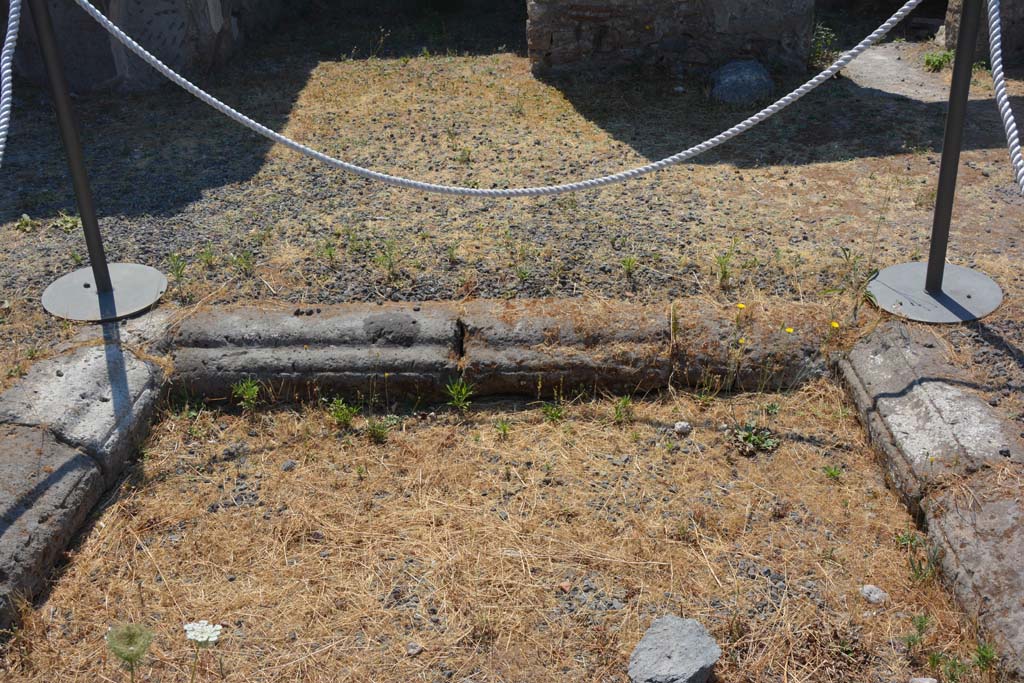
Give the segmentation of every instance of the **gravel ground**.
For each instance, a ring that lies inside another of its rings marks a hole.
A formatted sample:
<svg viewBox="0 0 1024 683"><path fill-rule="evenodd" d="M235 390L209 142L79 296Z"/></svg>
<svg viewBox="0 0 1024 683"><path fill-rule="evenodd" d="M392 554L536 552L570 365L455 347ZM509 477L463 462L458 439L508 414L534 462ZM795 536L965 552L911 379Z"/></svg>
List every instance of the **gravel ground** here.
<svg viewBox="0 0 1024 683"><path fill-rule="evenodd" d="M143 262L173 273L168 306L259 299L316 302L597 295L652 300L699 294L730 302L763 295L810 301L852 312L851 296L870 269L925 255L943 126L945 73L928 74L921 65L929 44L895 41L880 47L869 67L852 70L760 128L693 163L607 190L550 198L493 201L429 196L370 184L265 143L174 88L147 95L87 95L76 101L110 260ZM522 4L469 2L464 13L401 15L384 1L344 14L323 7L248 50L220 73L198 79L219 96L272 127L326 151L378 169L443 182L498 186L555 182L601 174L669 155L749 113L711 105L696 74L682 83L630 72L534 78L524 57ZM73 202L45 93L18 83L14 125L0 184L0 279L3 383L73 330L39 314L38 296L51 280L84 262L84 244L73 217ZM986 72L978 72L972 100L950 260L989 271L1007 291L1009 303L983 326L948 333L957 357L982 359L993 374L978 378L982 388L1020 384L1020 318L1019 231L1024 203L1014 192ZM827 16L849 44L877 19ZM804 74L777 74L780 90L803 80ZM1024 85L1012 82L1019 110Z"/></svg>

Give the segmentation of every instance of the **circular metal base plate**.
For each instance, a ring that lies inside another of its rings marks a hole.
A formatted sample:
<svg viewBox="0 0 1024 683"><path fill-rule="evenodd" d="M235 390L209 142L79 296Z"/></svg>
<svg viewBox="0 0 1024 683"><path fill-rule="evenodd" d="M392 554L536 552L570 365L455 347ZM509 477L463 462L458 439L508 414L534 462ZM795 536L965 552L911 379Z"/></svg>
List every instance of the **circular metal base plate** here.
<svg viewBox="0 0 1024 683"><path fill-rule="evenodd" d="M1003 294L998 285L985 274L966 268L949 264L945 266L942 292L932 294L925 291L927 263L916 262L897 265L884 269L869 283L868 290L873 294L877 305L890 313L916 321L930 323L957 323L977 320L996 310L1002 302Z"/></svg>
<svg viewBox="0 0 1024 683"><path fill-rule="evenodd" d="M121 263L113 263L108 266L114 291L103 295L98 295L92 268L86 268L75 271L56 280L43 292L42 303L47 311L57 317L78 321L103 322L121 319L146 310L153 306L166 291L167 281L164 275L155 269L144 265Z"/></svg>

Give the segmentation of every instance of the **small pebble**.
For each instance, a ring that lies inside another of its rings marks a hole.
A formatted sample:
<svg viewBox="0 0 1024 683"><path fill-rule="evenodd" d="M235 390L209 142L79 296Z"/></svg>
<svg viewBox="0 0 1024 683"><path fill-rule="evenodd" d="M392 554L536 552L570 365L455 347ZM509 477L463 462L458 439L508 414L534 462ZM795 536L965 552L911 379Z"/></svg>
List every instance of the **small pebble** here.
<svg viewBox="0 0 1024 683"><path fill-rule="evenodd" d="M867 601L872 604L883 604L889 600L889 596L885 591L878 587L870 584L868 584L861 587L860 592L861 596Z"/></svg>
<svg viewBox="0 0 1024 683"><path fill-rule="evenodd" d="M910 679L909 683L939 683L936 679L929 677L916 677Z"/></svg>
<svg viewBox="0 0 1024 683"><path fill-rule="evenodd" d="M297 466L297 462L293 460L289 459L284 462L281 467L282 471L287 472L294 470Z"/></svg>
<svg viewBox="0 0 1024 683"><path fill-rule="evenodd" d="M685 437L692 433L693 429L692 425L688 422L684 421L680 421L675 423L674 427L674 431L677 436Z"/></svg>
<svg viewBox="0 0 1024 683"><path fill-rule="evenodd" d="M407 656L411 657L415 657L420 654L423 650L422 646L415 642L409 642L406 648L406 652Z"/></svg>

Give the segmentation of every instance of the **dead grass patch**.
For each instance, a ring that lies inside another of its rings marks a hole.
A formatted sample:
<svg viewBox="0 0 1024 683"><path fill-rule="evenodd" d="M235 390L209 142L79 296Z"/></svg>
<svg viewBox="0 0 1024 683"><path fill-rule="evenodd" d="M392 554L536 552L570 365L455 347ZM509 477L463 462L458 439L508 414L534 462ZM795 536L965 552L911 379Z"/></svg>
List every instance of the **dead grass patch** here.
<svg viewBox="0 0 1024 683"><path fill-rule="evenodd" d="M536 404L477 404L468 412L417 413L391 419L385 444L371 442L366 413L341 432L324 410L312 406L246 416L181 405L159 421L129 482L102 513L43 603L25 612L25 623L4 652L5 681L90 681L122 678L101 642L108 625L124 621L146 623L158 633L139 680L182 680L190 661L180 624L203 617L225 624L224 642L202 663L201 679L247 681L303 680L624 681L627 656L654 616L672 612L699 618L722 644L721 681L899 681L927 671L927 654L938 651L967 661L975 645L970 624L935 580L914 582L900 538L913 532L912 520L886 484L841 389L822 381L791 395L750 395L702 402L683 394L633 403L617 422L613 400L567 403L560 417ZM735 444L735 429L748 423L770 430L780 445L744 458ZM893 600L882 608L866 604L857 593L864 582L883 586ZM912 617L930 618L921 643L908 647L902 637L913 632ZM682 418L696 426L690 438L677 437L670 427ZM425 648L417 657L405 654L410 641Z"/></svg>

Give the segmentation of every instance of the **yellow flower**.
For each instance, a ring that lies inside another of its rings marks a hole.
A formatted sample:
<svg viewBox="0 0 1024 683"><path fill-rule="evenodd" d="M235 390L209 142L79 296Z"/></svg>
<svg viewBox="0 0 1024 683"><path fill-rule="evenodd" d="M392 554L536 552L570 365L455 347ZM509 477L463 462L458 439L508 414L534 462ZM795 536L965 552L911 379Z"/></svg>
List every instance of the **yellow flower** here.
<svg viewBox="0 0 1024 683"><path fill-rule="evenodd" d="M831 327L834 329L839 329L840 327L840 323L836 321L832 321L831 323Z"/></svg>
<svg viewBox="0 0 1024 683"><path fill-rule="evenodd" d="M790 327L786 327L785 330L786 333L791 334L794 332L794 328Z"/></svg>
<svg viewBox="0 0 1024 683"><path fill-rule="evenodd" d="M739 344L742 345L746 343L746 339L741 337L738 341Z"/></svg>
<svg viewBox="0 0 1024 683"><path fill-rule="evenodd" d="M745 304L743 303L737 303L736 306L738 309L742 310L746 308Z"/></svg>

